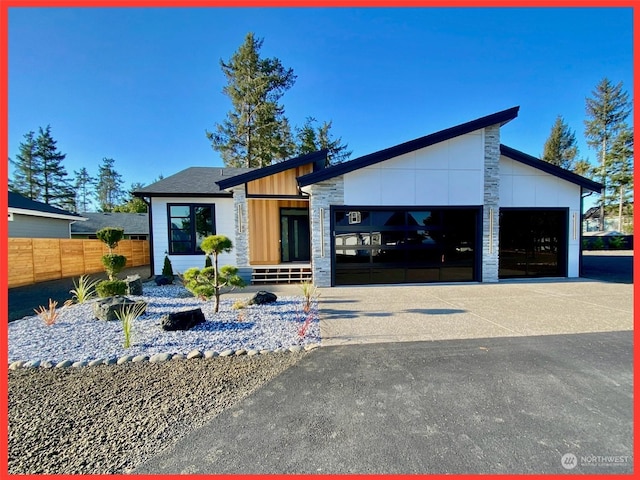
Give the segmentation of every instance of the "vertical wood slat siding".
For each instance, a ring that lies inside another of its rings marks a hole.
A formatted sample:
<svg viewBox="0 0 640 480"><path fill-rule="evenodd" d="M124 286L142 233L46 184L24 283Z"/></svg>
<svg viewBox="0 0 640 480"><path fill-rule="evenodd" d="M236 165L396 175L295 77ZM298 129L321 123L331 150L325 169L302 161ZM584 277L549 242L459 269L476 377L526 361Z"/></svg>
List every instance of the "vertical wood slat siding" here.
<svg viewBox="0 0 640 480"><path fill-rule="evenodd" d="M281 263L280 240L280 208L304 208L308 207L308 201L288 200L249 199L248 204L249 230L249 241L250 265L274 265Z"/></svg>
<svg viewBox="0 0 640 480"><path fill-rule="evenodd" d="M252 195L299 195L297 184L296 177L313 172L313 164L307 164L265 177L247 183L247 194Z"/></svg>
<svg viewBox="0 0 640 480"><path fill-rule="evenodd" d="M8 284L9 288L50 280L92 273L105 272L100 258L109 251L100 240L90 239L72 239L8 238ZM150 260L149 253L149 242L145 240L122 240L114 252L127 257L126 267L132 267L148 265Z"/></svg>

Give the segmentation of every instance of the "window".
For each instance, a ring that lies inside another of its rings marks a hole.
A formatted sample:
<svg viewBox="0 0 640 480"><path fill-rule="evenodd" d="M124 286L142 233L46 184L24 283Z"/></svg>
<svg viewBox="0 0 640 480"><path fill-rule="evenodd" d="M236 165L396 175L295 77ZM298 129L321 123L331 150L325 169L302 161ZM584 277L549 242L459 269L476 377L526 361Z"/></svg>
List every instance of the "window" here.
<svg viewBox="0 0 640 480"><path fill-rule="evenodd" d="M200 244L205 237L215 234L215 205L183 204L169 204L168 210L169 254L201 254L205 253L200 249Z"/></svg>

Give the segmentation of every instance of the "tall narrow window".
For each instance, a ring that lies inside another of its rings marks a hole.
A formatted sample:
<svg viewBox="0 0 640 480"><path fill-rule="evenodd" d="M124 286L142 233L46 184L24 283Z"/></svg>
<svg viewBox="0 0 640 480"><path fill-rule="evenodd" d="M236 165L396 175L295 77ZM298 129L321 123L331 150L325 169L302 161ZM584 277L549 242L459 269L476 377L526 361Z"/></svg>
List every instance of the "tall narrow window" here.
<svg viewBox="0 0 640 480"><path fill-rule="evenodd" d="M206 237L215 233L215 205L173 204L169 204L168 209L169 254L202 254L200 247L202 240Z"/></svg>

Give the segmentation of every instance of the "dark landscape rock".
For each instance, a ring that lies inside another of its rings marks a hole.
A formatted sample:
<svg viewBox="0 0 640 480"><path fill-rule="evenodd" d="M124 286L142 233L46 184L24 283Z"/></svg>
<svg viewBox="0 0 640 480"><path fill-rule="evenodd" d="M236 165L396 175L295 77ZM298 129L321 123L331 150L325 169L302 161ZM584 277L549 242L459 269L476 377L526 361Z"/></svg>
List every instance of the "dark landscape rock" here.
<svg viewBox="0 0 640 480"><path fill-rule="evenodd" d="M139 296L143 295L142 282L140 276L136 274L136 275L127 276L125 280L127 287L127 295L134 295Z"/></svg>
<svg viewBox="0 0 640 480"><path fill-rule="evenodd" d="M97 301L93 306L93 311L95 318L105 321L111 321L118 320L115 312L121 312L125 309L134 308L139 308L140 314L142 314L146 311L147 303L143 301L134 301L125 296L118 295Z"/></svg>
<svg viewBox="0 0 640 480"><path fill-rule="evenodd" d="M171 277L166 276L162 275L156 275L155 277L155 281L156 285L160 286L164 285L168 285L173 283L173 278Z"/></svg>
<svg viewBox="0 0 640 480"><path fill-rule="evenodd" d="M275 302L277 300L277 296L271 292L263 291L258 291L248 302L249 305L261 305Z"/></svg>
<svg viewBox="0 0 640 480"><path fill-rule="evenodd" d="M205 322L205 318L201 308L167 314L161 318L161 328L166 331L189 330L199 323Z"/></svg>

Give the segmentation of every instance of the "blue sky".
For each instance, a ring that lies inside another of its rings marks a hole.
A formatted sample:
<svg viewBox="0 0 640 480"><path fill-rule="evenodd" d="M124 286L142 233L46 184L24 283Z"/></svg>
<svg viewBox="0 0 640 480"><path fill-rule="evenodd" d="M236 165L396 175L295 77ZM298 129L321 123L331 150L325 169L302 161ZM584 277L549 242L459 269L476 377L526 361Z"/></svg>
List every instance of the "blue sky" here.
<svg viewBox="0 0 640 480"><path fill-rule="evenodd" d="M503 143L538 157L558 113L563 116L579 140L580 155L595 162L595 154L584 142L585 99L604 76L633 92L633 10L629 8L393 8L292 9L288 8L9 8L9 108L8 139L9 157L15 157L24 133L50 124L59 149L68 155L64 163L69 174L85 165L94 176L103 157L113 158L128 187L132 182L149 183L160 174L167 176L189 166L222 166L221 158L211 148L204 132L223 120L231 104L221 92L225 82L218 61L229 59L249 31L264 39L261 55L278 58L298 76L296 83L282 98L291 125L301 125L307 116L333 121L333 133L343 138L356 157L517 105L521 106L519 117L501 129Z"/></svg>

